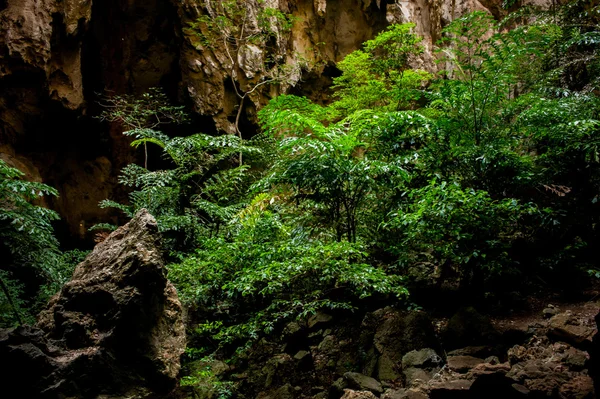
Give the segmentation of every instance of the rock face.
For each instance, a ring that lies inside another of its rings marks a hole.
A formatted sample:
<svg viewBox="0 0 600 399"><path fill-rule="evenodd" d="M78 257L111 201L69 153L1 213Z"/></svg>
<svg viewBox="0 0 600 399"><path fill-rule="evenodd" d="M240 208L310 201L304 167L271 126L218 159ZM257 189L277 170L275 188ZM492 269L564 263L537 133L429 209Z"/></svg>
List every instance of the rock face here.
<svg viewBox="0 0 600 399"><path fill-rule="evenodd" d="M10 364L10 370L2 375L4 386L15 386L22 397L42 398L77 397L87 398L123 396L141 398L167 393L175 387L180 367L179 359L185 348L185 335L181 305L173 286L166 278L159 246L159 236L156 223L151 215L142 209L129 223L115 231L90 254L76 269L73 277L51 301L41 314L36 327L25 327L10 331L4 331L0 337L0 351L4 364Z"/></svg>

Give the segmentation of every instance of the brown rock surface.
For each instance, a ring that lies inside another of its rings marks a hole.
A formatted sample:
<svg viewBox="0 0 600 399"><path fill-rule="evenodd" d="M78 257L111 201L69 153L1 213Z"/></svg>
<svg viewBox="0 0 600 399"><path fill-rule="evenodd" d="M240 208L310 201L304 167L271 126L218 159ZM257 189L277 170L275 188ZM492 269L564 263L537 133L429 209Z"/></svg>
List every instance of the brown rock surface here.
<svg viewBox="0 0 600 399"><path fill-rule="evenodd" d="M57 398L65 396L92 397L130 394L142 399L156 393L166 393L175 386L180 367L179 359L185 348L185 334L181 306L174 288L166 277L159 245L159 235L154 218L143 209L129 223L115 231L90 254L76 269L72 278L50 302L46 310L41 313L37 328L30 327L4 332L0 339L0 350L3 359L12 365L11 373L4 375L3 386L25 378L32 382L21 387L24 397Z"/></svg>

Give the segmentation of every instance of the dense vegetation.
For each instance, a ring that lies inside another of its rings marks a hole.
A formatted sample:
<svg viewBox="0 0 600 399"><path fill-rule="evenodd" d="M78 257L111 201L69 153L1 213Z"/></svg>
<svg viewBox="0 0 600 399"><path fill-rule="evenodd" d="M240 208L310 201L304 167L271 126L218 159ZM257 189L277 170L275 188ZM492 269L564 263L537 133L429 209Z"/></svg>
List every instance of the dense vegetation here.
<svg viewBox="0 0 600 399"><path fill-rule="evenodd" d="M157 218L169 253L169 276L196 320L189 353L191 357L234 348L277 328L283 321L305 316L323 308L353 310L374 302L424 305L432 291L462 301L501 301L506 292L528 292L542 284L545 288L567 290L598 276L594 243L598 240L600 173L599 79L600 9L581 1L545 12L523 9L499 24L481 11L463 17L446 26L438 56L444 68L440 74L411 69L411 61L423 51L412 24L393 25L338 64L341 75L334 79L335 98L325 107L302 97L284 95L274 99L258 113L262 134L248 141L233 135L172 137L159 129L165 124L188 123L183 107L171 106L158 90L138 98L112 97L102 118L123 123L134 140L132 146L146 148L144 166L131 164L123 170L120 182L132 189L128 205L105 200L101 205L119 208L129 216L145 207ZM69 263L61 260L49 223L57 215L30 202L43 194L57 194L49 187L20 180L18 172L0 162L0 235L12 255L10 266L2 269L3 321L13 321L24 300L13 274L18 266L34 268L53 289L65 279L61 273ZM164 157L153 160L149 145L160 149Z"/></svg>

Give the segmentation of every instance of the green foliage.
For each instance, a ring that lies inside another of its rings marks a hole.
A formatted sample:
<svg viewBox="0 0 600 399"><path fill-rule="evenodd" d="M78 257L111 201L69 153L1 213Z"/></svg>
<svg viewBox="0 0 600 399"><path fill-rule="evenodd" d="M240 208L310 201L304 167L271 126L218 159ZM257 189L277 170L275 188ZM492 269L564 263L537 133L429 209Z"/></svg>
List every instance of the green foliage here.
<svg viewBox="0 0 600 399"><path fill-rule="evenodd" d="M234 136L171 137L150 124L152 112L142 112L143 121L125 133L134 137L133 146L158 146L164 155L163 169L128 165L119 181L132 189L129 205L104 202L131 215L139 207L148 207L165 233L180 243L169 249L183 249L169 266L169 275L185 304L197 313L200 323L193 327L192 342L201 345L194 355L219 348L225 350L274 332L286 321L305 317L321 309L351 311L364 306L364 298L397 303L407 296L406 286L413 268L425 271L435 284L447 284L476 301L498 291L523 287L522 284L555 279L561 284L579 271L596 272L592 261L598 257L592 243L597 241L600 212L600 104L597 95L598 65L597 8L579 4L578 12L569 5L532 15L531 10L520 9L518 16L497 24L488 14L478 12L461 17L444 27L440 59L446 69L435 76L409 67L423 50L411 24L391 26L338 64L341 76L334 79L335 99L326 107L302 97L280 95L257 113L263 135L251 143ZM218 38L228 50L267 38L267 22L260 28L263 39L252 38L242 34L244 26L232 22L247 17L237 1L205 5L210 14L195 26L213 46ZM205 379L213 393L222 382L207 370L198 371L183 382L201 390ZM280 14L264 12L264 21L281 20ZM587 21L580 26L567 23L569 15L577 21ZM516 20L530 23L510 30ZM583 65L578 57L586 56L591 65ZM249 93L237 92L242 100Z"/></svg>
<svg viewBox="0 0 600 399"><path fill-rule="evenodd" d="M234 383L230 381L224 381L216 375L211 365L214 360L209 357L205 357L188 365L188 373L180 381L181 386L193 389L194 395L201 397L208 397L218 399L226 399L234 397ZM188 347L187 354L191 353Z"/></svg>
<svg viewBox="0 0 600 399"><path fill-rule="evenodd" d="M402 24L392 25L385 31L379 34L375 39L367 41L364 45L364 50L358 50L351 53L338 64L338 68L342 71L342 75L334 79L335 96L339 99L331 107L334 117L346 116L360 110L377 107L392 110L411 108L422 96L422 88L431 75L425 71L408 69L408 62L411 58L421 53L423 49L419 44L422 39L411 32L415 24Z"/></svg>
<svg viewBox="0 0 600 399"><path fill-rule="evenodd" d="M134 129L124 133L134 137L133 146L152 144L158 145L172 165L171 169L150 170L135 164L130 164L123 169L119 179L120 183L133 189L129 195L130 205L124 205L106 199L99 206L116 208L124 212L128 217L132 217L139 209L145 208L156 217L160 229L169 239L169 247L181 249L186 246L194 245L196 240L207 229L216 228L231 219L241 207L239 201L252 175L247 165L231 166L232 162L240 153L250 156L260 155L260 149L247 144L235 136L212 136L201 134L171 138L158 131L147 129Z"/></svg>
<svg viewBox="0 0 600 399"><path fill-rule="evenodd" d="M457 269L463 283L481 283L485 276L509 272L508 268L517 266L509 259L507 252L515 239L526 231L521 224L522 215L530 215L538 213L534 205L521 205L514 199L492 200L486 192L462 188L456 183L438 182L433 180L429 185L409 192L406 205L396 212L392 213L389 227L400 229L402 238L397 247L397 251L404 257L401 262L408 265L421 262L435 264L437 268L448 266Z"/></svg>
<svg viewBox="0 0 600 399"><path fill-rule="evenodd" d="M188 116L183 107L171 105L169 100L162 90L152 87L149 91L139 96L128 95L108 96L104 98L101 103L104 109L101 115L100 119L116 122L120 122L130 129L141 129L145 128L152 129L160 125L172 123L183 123L187 121Z"/></svg>
<svg viewBox="0 0 600 399"><path fill-rule="evenodd" d="M556 49L561 55L577 46L594 46L595 30L565 32L555 18L535 17L530 25L503 31L488 13L474 12L454 21L443 30L441 60L448 68L436 79L408 68L409 59L420 52L419 38L411 33L411 25L393 26L338 63L342 75L334 80L337 100L325 108L289 95L275 99L258 114L263 130L279 140L279 156L260 187L264 190L275 187L295 201L299 211L310 211L311 217L303 217L303 223L334 229L338 240L344 235L350 242L371 242L376 252L388 259L391 252L401 265L425 261L433 268L444 265L459 272L464 286L485 286L480 283L495 274L512 274L518 267L510 252L514 243L556 236L556 226L567 227L572 234L586 224L584 242L595 234L589 220L569 219L579 207L589 209L588 218L599 214L589 206L597 202L597 166L598 97L564 87L564 76L568 71L567 62L561 61L559 69L551 63ZM420 100L425 106L410 111ZM427 80L432 81L426 92L423 83ZM575 186L580 187L577 195L571 194ZM573 256L555 257L575 261ZM573 176L574 170L586 171Z"/></svg>
<svg viewBox="0 0 600 399"><path fill-rule="evenodd" d="M22 180L24 173L0 160L0 243L0 250L5 258L0 275L3 294L0 306L2 314L0 323L5 324L21 323L22 319L28 320L40 304L57 291L70 276L70 270L61 257L51 222L58 219L58 215L52 210L36 205L35 202L46 196L54 196L59 195L56 190L44 184ZM24 283L19 280L28 275L33 275L33 279L39 281L39 286L33 288L37 295L35 299L23 298ZM10 310L13 316L8 316Z"/></svg>
<svg viewBox="0 0 600 399"><path fill-rule="evenodd" d="M365 263L366 255L359 245L346 242L329 242L311 239L308 233L292 222L286 224L276 212L277 205L255 206L253 211L241 216L241 228L231 237L220 237L203 241L202 246L194 255L183 257L180 262L169 265L169 277L178 287L180 296L186 304L202 308L214 317L223 314L235 315L225 320L209 320L195 329L198 335L209 335L217 342L238 342L270 333L283 321L305 317L321 309L353 309L355 300L377 294L403 298L406 294L399 277L387 275L385 271Z"/></svg>

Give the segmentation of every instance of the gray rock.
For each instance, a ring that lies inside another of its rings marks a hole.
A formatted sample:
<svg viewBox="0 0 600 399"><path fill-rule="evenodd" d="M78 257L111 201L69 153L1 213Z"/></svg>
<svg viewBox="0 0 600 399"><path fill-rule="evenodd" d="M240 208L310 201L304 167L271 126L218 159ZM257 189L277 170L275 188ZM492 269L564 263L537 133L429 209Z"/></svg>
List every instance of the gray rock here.
<svg viewBox="0 0 600 399"><path fill-rule="evenodd" d="M388 307L366 315L362 323L360 341L362 348L368 355L365 363L370 365L369 369L362 369L369 375L376 375L377 369L377 362L380 357L385 357L384 363L398 365L402 364L402 357L408 352L425 348L439 348L439 341L436 336L431 319L426 313L418 311L401 311ZM383 370L384 374L391 369Z"/></svg>
<svg viewBox="0 0 600 399"><path fill-rule="evenodd" d="M308 321L308 327L313 329L316 325L320 327L325 324L329 323L333 318L332 316L323 312L320 311L310 317Z"/></svg>
<svg viewBox="0 0 600 399"><path fill-rule="evenodd" d="M434 368L439 366L442 362L441 358L433 349L429 348L418 350L414 350L405 354L402 358L402 368L404 369L413 367L420 368Z"/></svg>
<svg viewBox="0 0 600 399"><path fill-rule="evenodd" d="M41 397L40 392L44 390L44 398L67 397L92 397L100 393L141 398L157 393L165 394L175 387L180 367L180 357L185 348L185 333L181 306L175 288L167 279L160 248L160 235L154 218L145 210L141 210L129 223L113 232L106 240L96 246L92 252L75 270L72 278L51 300L39 317L38 328L12 331L0 338L0 354L3 360L12 364L9 372L2 375L12 386L25 376L28 380L20 385L21 397Z"/></svg>
<svg viewBox="0 0 600 399"><path fill-rule="evenodd" d="M433 371L425 370L421 368L411 367L403 370L404 378L405 376L406 386L410 387L413 386L421 385L430 381L434 373Z"/></svg>
<svg viewBox="0 0 600 399"><path fill-rule="evenodd" d="M366 376L362 374L353 372L348 372L344 374L344 378L347 382L349 387L359 390L364 391L369 391L377 394L381 394L383 392L383 388L380 382L371 377Z"/></svg>
<svg viewBox="0 0 600 399"><path fill-rule="evenodd" d="M384 354L379 357L377 364L377 376L380 381L391 381L396 380L402 376L399 370L398 371L398 366L393 360L389 358L388 354Z"/></svg>
<svg viewBox="0 0 600 399"><path fill-rule="evenodd" d="M554 316L559 313L559 310L553 306L551 305L550 304L547 308L543 309L542 314L544 318L550 318Z"/></svg>

